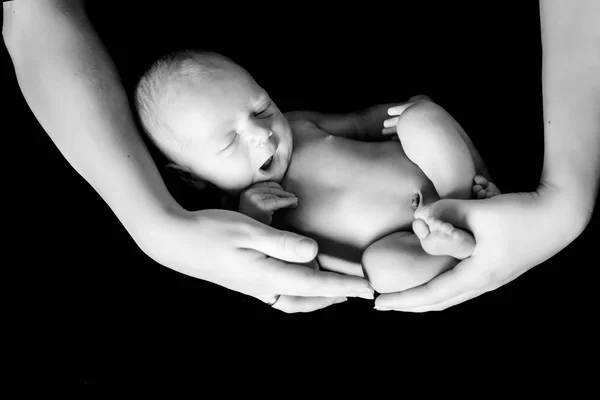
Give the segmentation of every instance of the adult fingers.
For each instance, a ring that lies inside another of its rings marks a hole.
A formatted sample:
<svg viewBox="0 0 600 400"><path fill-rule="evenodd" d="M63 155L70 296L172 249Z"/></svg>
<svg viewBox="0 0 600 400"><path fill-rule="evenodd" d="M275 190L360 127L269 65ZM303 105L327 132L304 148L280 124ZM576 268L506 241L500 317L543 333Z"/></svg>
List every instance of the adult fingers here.
<svg viewBox="0 0 600 400"><path fill-rule="evenodd" d="M435 305L412 308L400 310L398 311L415 312L440 311L464 302L470 300L483 294L494 290L512 281L522 274L522 272L512 275L499 284L498 283L490 285L485 288L476 289L466 292Z"/></svg>
<svg viewBox="0 0 600 400"><path fill-rule="evenodd" d="M414 309L429 307L433 307L449 301L464 294L466 298L468 292L480 290L483 285L477 280L477 274L474 274L475 268L474 258L467 258L459 263L452 269L440 275L429 282L418 287L401 292L380 295L375 302L378 309L399 309L407 311Z"/></svg>
<svg viewBox="0 0 600 400"><path fill-rule="evenodd" d="M341 275L329 272L314 270L305 266L292 263L305 263L311 261L317 256L318 246L314 240L291 232L279 230L263 224L256 223L251 225L251 229L238 239L238 246L272 257L258 260L262 263L269 288L274 289L267 292L289 295L334 297L339 296L366 296L366 298L373 298L373 290L367 281L360 277Z"/></svg>
<svg viewBox="0 0 600 400"><path fill-rule="evenodd" d="M279 300L272 307L274 308L287 313L303 313L310 312L325 308L332 305L342 303L346 301L347 297L310 297L288 296L281 296Z"/></svg>
<svg viewBox="0 0 600 400"><path fill-rule="evenodd" d="M264 224L257 223L250 225L251 229L237 240L239 247L254 250L276 259L297 263L308 262L312 260L316 257L318 250L318 245L313 239L290 232L276 229Z"/></svg>
<svg viewBox="0 0 600 400"><path fill-rule="evenodd" d="M359 297L370 299L374 299L374 291L366 280L361 277L339 274L331 272L315 270L304 265L287 263L271 258L262 261L263 262L261 275L266 285L262 285L264 292L285 295L308 297Z"/></svg>
<svg viewBox="0 0 600 400"><path fill-rule="evenodd" d="M482 290L472 290L467 292L466 292L447 300L437 304L419 307L411 308L397 308L391 309L375 307L378 310L391 310L407 312L420 313L432 311L441 311L453 306L459 304L476 297L486 292Z"/></svg>
<svg viewBox="0 0 600 400"><path fill-rule="evenodd" d="M397 134L397 129L394 125L394 127L386 128L382 129L382 134L387 135ZM397 135L393 135L395 136Z"/></svg>

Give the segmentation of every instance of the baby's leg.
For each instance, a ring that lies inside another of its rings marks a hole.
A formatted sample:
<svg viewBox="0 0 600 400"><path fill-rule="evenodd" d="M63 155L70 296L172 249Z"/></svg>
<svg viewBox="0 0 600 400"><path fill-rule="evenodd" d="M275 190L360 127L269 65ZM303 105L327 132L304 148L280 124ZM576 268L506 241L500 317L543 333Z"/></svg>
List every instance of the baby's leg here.
<svg viewBox="0 0 600 400"><path fill-rule="evenodd" d="M437 104L422 100L409 107L400 115L397 125L398 137L408 158L419 167L432 182L441 198L453 198L466 199L470 198L473 184L473 178L476 174L476 166L470 148L472 144L466 141L462 129L450 114Z"/></svg>
<svg viewBox="0 0 600 400"><path fill-rule="evenodd" d="M489 174L479 154L462 128L443 108L423 98L419 98L420 102L408 107L400 116L397 126L397 131L407 157L417 164L433 183L441 198L456 198L460 199L479 198L488 198L500 193L496 186L483 176ZM463 259L471 255L475 244L473 236L467 231L454 227L446 222L433 218L424 218L413 221L413 229L419 239L424 250L431 255L449 255L458 259Z"/></svg>
<svg viewBox="0 0 600 400"><path fill-rule="evenodd" d="M380 293L389 293L396 292L422 285L443 272L455 266L457 262L455 258L448 256L433 256L428 254L423 250L419 238L411 232L397 232L384 237L370 245L362 255L362 264L365 276L376 291Z"/></svg>

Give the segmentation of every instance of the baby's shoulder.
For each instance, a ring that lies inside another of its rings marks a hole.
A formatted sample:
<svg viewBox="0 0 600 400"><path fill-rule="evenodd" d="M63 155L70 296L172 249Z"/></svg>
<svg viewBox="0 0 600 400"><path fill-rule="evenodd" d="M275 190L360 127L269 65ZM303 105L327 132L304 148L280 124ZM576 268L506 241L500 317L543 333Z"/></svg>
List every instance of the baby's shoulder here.
<svg viewBox="0 0 600 400"><path fill-rule="evenodd" d="M320 136L324 134L321 128L319 127L314 118L311 118L310 112L296 112L292 111L284 114L295 137L301 136L305 137L310 136Z"/></svg>
<svg viewBox="0 0 600 400"><path fill-rule="evenodd" d="M311 118L311 113L304 111L290 111L285 113L284 112L284 116L287 120L291 126L299 126L308 127L312 126L316 127L316 122L315 124L314 118Z"/></svg>

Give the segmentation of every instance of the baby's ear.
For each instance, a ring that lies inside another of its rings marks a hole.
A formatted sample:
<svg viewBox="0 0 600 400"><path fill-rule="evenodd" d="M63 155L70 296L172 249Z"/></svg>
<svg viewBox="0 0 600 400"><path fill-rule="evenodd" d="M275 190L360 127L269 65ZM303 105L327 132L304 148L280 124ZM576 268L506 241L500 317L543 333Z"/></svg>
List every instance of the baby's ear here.
<svg viewBox="0 0 600 400"><path fill-rule="evenodd" d="M207 183L203 180L197 176L191 171L186 168L171 162L168 162L165 167L168 173L176 177L187 185L196 189L201 190L207 188Z"/></svg>

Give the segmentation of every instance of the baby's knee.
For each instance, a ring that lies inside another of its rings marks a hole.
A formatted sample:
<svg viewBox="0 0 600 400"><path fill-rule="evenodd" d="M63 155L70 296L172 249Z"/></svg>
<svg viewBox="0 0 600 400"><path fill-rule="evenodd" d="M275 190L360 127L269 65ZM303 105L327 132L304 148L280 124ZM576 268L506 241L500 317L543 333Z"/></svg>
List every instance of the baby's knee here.
<svg viewBox="0 0 600 400"><path fill-rule="evenodd" d="M427 137L423 135L435 135L447 129L456 129L452 118L447 111L437 104L431 101L420 101L405 110L398 120L397 127L398 136L402 140L409 139L413 134L416 135L416 139L422 140Z"/></svg>

